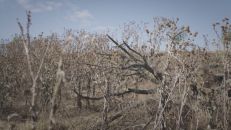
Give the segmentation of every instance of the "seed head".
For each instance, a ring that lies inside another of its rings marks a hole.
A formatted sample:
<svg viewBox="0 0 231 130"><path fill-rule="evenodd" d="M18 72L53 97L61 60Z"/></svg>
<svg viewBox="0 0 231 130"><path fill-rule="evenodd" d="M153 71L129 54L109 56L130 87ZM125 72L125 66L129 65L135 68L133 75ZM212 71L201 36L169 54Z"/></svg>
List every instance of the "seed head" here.
<svg viewBox="0 0 231 130"><path fill-rule="evenodd" d="M213 28L217 27L216 26L216 24L212 24Z"/></svg>
<svg viewBox="0 0 231 130"><path fill-rule="evenodd" d="M149 34L149 30L147 29L146 28L146 33Z"/></svg>
<svg viewBox="0 0 231 130"><path fill-rule="evenodd" d="M193 35L195 38L198 34L198 32L195 32Z"/></svg>
<svg viewBox="0 0 231 130"><path fill-rule="evenodd" d="M179 18L177 16L176 21L179 21Z"/></svg>
<svg viewBox="0 0 231 130"><path fill-rule="evenodd" d="M190 33L190 29L189 26L185 26L184 29L184 31Z"/></svg>

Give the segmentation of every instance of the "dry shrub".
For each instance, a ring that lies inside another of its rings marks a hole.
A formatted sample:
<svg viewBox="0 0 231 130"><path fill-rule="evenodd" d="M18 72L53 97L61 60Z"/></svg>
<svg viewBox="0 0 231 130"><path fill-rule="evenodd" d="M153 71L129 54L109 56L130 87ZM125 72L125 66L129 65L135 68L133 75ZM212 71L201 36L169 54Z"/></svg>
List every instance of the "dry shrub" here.
<svg viewBox="0 0 231 130"><path fill-rule="evenodd" d="M34 111L36 112L38 119L34 121L37 129L47 129L49 125L48 118L48 114L53 108L52 115L50 118L53 126L49 129L100 129L104 130L123 129L196 129L227 129L231 128L230 114L230 101L228 93L230 90L230 75L229 71L230 65L230 26L227 19L224 19L220 31L216 28L218 24L214 26L215 31L218 36L216 45L221 44L223 47L214 51L207 49L211 45L210 41L206 41L207 47L201 47L194 41L198 34L197 32L192 32L190 26L179 26L178 19L156 18L154 21L154 28L149 28L145 25L141 26L134 23L129 23L125 25L121 34L122 40L114 39L113 36L104 34L94 34L84 31L75 32L71 31L67 31L65 36L62 40L56 33L50 36L45 36L41 35L32 39L27 35L17 36L11 41L0 49L0 110L1 120L5 120L11 113L16 113L26 121L19 120L15 123L18 129L30 129L28 121L34 116L29 113L32 104L31 100L34 96ZM66 74L62 77L65 82L57 84L57 70ZM35 90L36 94L32 94L31 87L36 82ZM31 76L31 71L35 74L39 70L36 81L35 76ZM25 48L25 43L31 43L27 47L28 53ZM61 58L62 65L58 65ZM30 65L32 69L27 69Z"/></svg>

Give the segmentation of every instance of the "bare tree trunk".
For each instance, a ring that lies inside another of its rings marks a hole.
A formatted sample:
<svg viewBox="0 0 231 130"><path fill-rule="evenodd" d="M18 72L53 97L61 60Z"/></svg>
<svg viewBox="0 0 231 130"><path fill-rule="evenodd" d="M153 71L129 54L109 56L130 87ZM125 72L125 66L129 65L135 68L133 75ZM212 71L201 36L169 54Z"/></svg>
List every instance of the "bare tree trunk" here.
<svg viewBox="0 0 231 130"><path fill-rule="evenodd" d="M32 68L32 61L29 50L30 48L30 34L29 32L31 24L31 13L29 10L27 13L27 25L26 27L27 31L27 35L25 39L25 37L22 24L18 21L18 24L20 29L23 42L23 44L25 52L28 68L32 82L31 91L32 95L31 102L30 110L32 119L31 128L33 130L37 129L35 123L37 122L38 114L36 108L36 94L37 96L36 90L36 86L37 80L41 71L45 57L49 47L49 45L47 45L45 52L42 58L38 68L37 72L34 72Z"/></svg>
<svg viewBox="0 0 231 130"><path fill-rule="evenodd" d="M56 80L57 80L55 85L54 88L53 95L51 101L51 109L49 117L49 130L54 130L54 127L56 123L55 118L55 116L54 118L57 108L58 110L57 97L60 90L60 86L61 82L64 82L64 79L65 75L63 71L61 69L62 63L62 59L60 56L60 59L57 72L56 76Z"/></svg>

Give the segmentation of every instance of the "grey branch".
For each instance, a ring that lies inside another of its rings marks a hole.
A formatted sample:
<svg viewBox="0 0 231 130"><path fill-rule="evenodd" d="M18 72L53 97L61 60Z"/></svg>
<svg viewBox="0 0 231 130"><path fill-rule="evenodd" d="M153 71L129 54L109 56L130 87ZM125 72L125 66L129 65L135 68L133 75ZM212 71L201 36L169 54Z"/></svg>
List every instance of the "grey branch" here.
<svg viewBox="0 0 231 130"><path fill-rule="evenodd" d="M120 93L115 93L108 95L112 97L115 96L122 96L126 94L132 93L139 94L154 94L156 93L156 89L151 89L145 90L147 89L140 89L128 88L128 90ZM74 93L84 99L91 100L99 100L104 99L104 96L96 97L91 97L82 95L78 92L77 91L76 89L72 90L74 91Z"/></svg>

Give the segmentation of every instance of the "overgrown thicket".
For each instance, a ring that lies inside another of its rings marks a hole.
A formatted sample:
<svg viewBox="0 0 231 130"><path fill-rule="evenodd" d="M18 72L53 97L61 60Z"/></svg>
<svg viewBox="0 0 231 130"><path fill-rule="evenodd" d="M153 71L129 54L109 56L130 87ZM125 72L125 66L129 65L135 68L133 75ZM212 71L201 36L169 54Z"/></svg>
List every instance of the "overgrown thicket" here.
<svg viewBox="0 0 231 130"><path fill-rule="evenodd" d="M205 36L205 46L198 46L203 44L195 42L198 32L192 32L189 26L182 26L177 23L179 19L155 18L152 27L146 26L142 26L132 23L125 25L122 34L122 40L116 40L115 36L107 34L94 34L84 31L75 32L71 31L67 31L64 39L59 38L55 33L50 36L40 35L34 38L30 38L31 15L29 11L26 16L28 16L27 23L25 27L18 21L21 34L6 44L1 44L0 55L0 112L1 118L0 125L2 129L18 129L23 130L28 129L41 130L39 129L61 130L70 129L85 130L89 129L112 130L116 129L121 130L145 129L168 130L189 130L222 129L227 130L231 128L231 110L230 99L231 95L230 68L230 56L231 28L228 18L223 19L220 23L213 24L214 32L218 36L210 41ZM208 50L209 47L216 48L212 50Z"/></svg>

